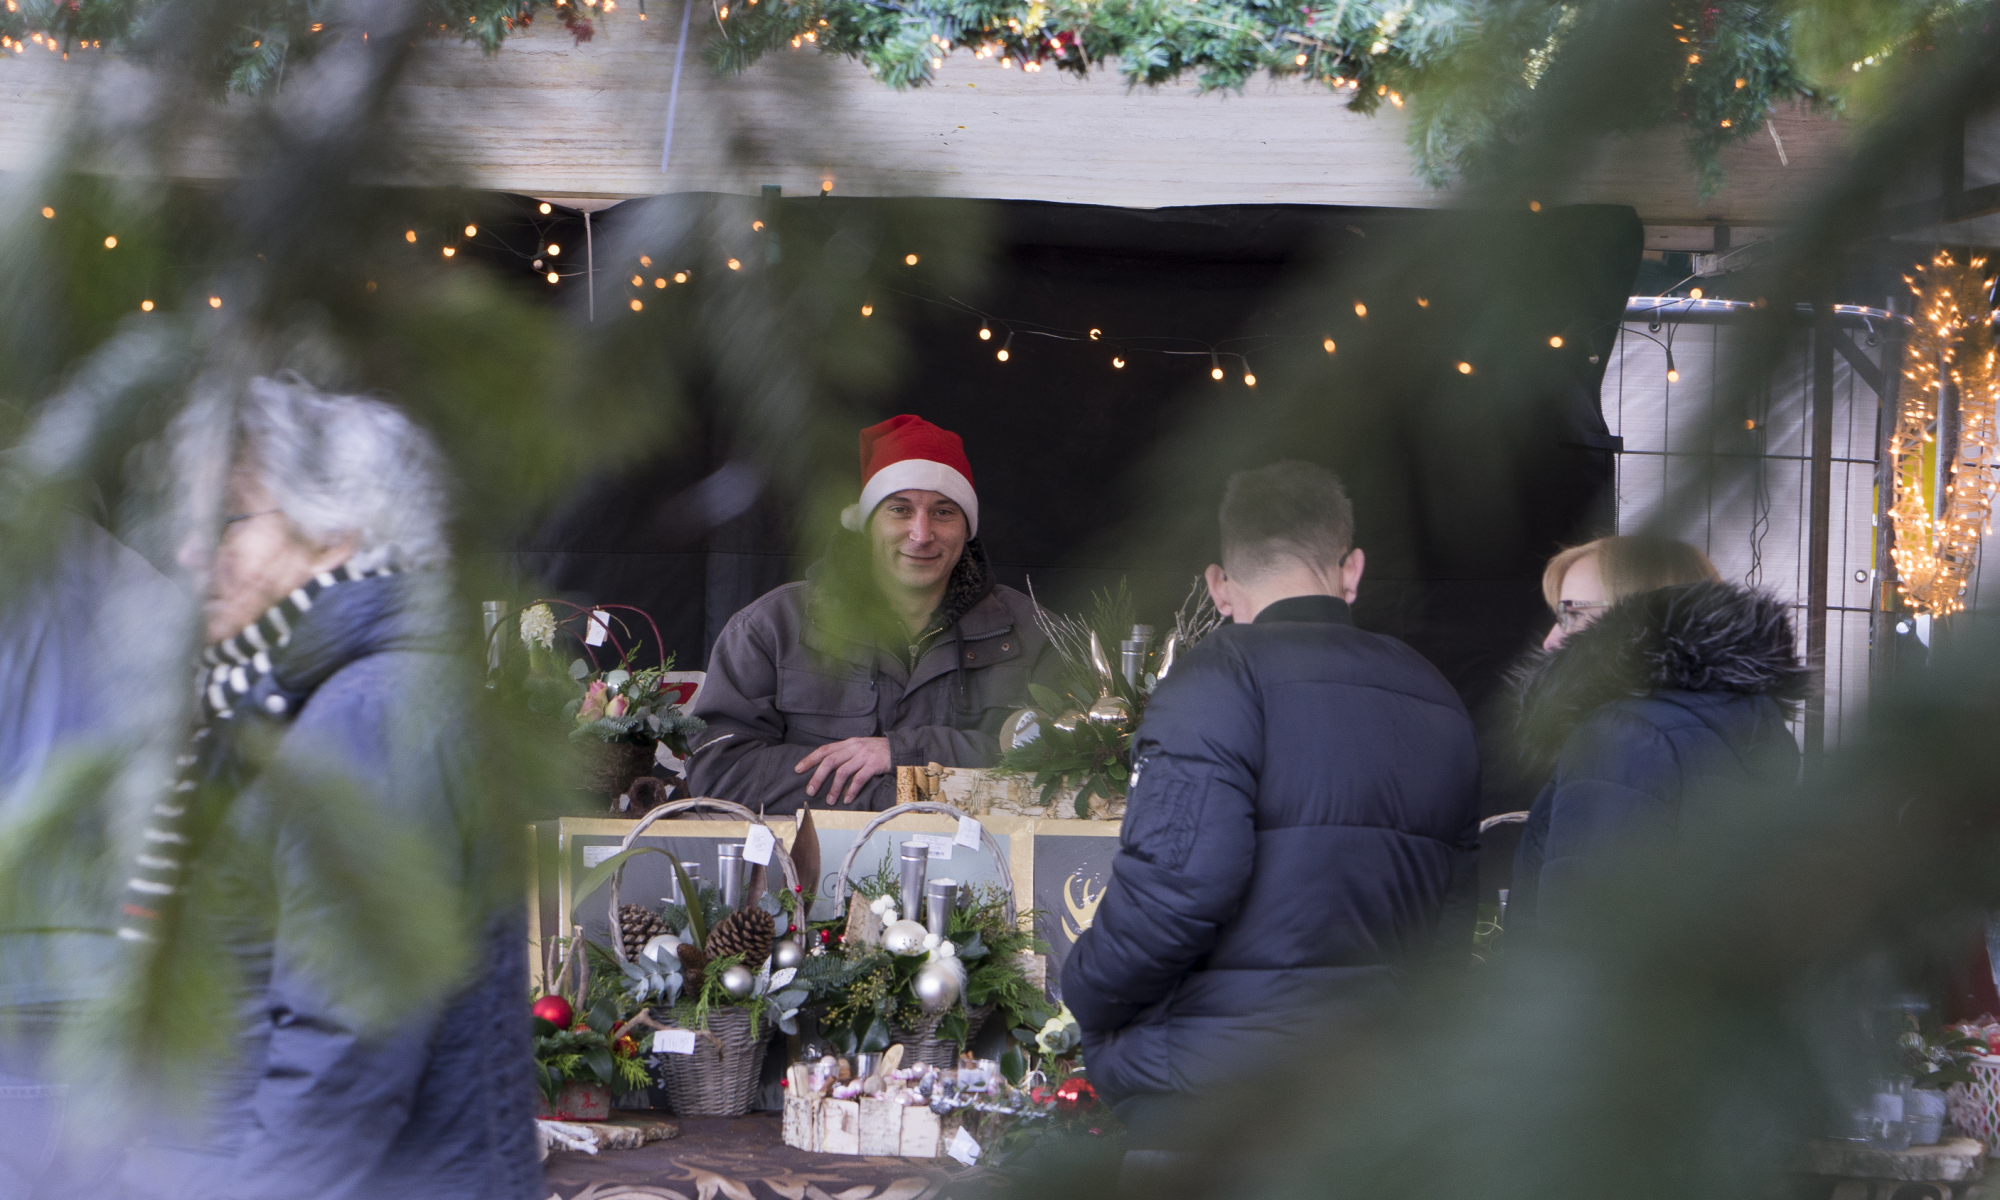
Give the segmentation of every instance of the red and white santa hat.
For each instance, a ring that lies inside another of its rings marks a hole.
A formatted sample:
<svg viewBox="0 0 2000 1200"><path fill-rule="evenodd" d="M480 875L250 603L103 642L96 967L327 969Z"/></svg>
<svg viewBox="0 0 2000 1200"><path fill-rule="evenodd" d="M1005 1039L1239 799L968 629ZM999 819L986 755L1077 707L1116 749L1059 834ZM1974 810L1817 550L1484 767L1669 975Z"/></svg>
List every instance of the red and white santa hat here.
<svg viewBox="0 0 2000 1200"><path fill-rule="evenodd" d="M960 437L915 415L902 414L860 431L860 462L863 485L859 503L842 511L841 524L851 531L860 531L877 506L894 493L910 488L938 492L958 504L967 516L969 536L977 536L978 500Z"/></svg>

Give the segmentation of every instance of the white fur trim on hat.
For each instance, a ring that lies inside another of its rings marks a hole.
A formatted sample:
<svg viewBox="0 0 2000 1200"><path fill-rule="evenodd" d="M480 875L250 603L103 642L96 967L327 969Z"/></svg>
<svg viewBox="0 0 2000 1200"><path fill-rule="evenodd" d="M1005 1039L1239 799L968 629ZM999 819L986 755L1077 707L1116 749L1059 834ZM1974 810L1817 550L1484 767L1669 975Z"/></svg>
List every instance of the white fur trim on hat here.
<svg viewBox="0 0 2000 1200"><path fill-rule="evenodd" d="M843 511L840 524L853 531L859 531L880 503L896 492L913 489L937 492L957 503L965 512L968 523L968 536L977 536L978 504L976 493L968 479L954 468L930 460L906 459L885 466L869 479L863 489L859 503Z"/></svg>

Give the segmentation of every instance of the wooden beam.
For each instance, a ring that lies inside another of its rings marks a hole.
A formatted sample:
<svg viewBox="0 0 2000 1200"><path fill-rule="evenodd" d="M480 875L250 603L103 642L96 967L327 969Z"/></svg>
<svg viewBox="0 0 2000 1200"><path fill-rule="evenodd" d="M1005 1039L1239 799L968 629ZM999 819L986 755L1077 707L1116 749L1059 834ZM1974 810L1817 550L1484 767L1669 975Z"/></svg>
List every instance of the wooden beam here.
<svg viewBox="0 0 2000 1200"><path fill-rule="evenodd" d="M424 43L397 100L400 139L413 166L385 183L451 182L601 206L631 197L692 190L753 194L766 183L809 195L829 178L842 195L929 195L1040 200L1142 207L1250 203L1441 207L1463 198L1427 187L1414 175L1406 109L1358 116L1318 85L1258 78L1240 94L1198 95L1193 83L1131 90L1113 63L1084 81L1053 71L1030 75L961 53L948 59L934 85L902 92L882 85L856 64L808 50L779 52L741 77L720 78L689 53L682 78L671 171L659 171L679 21L639 22L622 13L600 21L597 39L578 47L553 23L512 35L496 56L443 38ZM1654 226L1746 227L1781 223L1846 157L1846 128L1823 117L1787 108L1772 117L1786 154L1764 130L1724 151L1728 185L1710 201L1699 200L1678 130L1606 140L1578 179L1543 202L1630 204ZM58 149L71 111L119 111L118 97L149 94L157 85L129 66L102 56L27 55L0 68L0 170L27 169ZM217 113L175 171L184 178L225 178L241 171L241 101Z"/></svg>

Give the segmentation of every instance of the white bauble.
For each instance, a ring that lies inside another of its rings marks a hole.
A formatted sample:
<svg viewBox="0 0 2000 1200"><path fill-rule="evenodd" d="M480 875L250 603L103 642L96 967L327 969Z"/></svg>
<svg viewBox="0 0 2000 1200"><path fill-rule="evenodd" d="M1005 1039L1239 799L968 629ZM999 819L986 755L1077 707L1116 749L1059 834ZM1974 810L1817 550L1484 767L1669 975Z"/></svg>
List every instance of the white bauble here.
<svg viewBox="0 0 2000 1200"><path fill-rule="evenodd" d="M924 941L929 931L919 922L905 919L896 921L885 929L882 936L882 944L889 953L900 955L912 955L924 952Z"/></svg>
<svg viewBox="0 0 2000 1200"><path fill-rule="evenodd" d="M739 963L728 968L721 975L721 985L731 998L737 1000L747 999L751 995L756 983L755 975Z"/></svg>
<svg viewBox="0 0 2000 1200"><path fill-rule="evenodd" d="M920 969L913 981L913 988L923 1010L926 1014L940 1012L947 1008L959 998L960 985L957 973L946 963L932 962Z"/></svg>
<svg viewBox="0 0 2000 1200"><path fill-rule="evenodd" d="M678 963L677 948L683 940L674 934L660 934L649 939L640 952L642 957L660 965L674 965Z"/></svg>

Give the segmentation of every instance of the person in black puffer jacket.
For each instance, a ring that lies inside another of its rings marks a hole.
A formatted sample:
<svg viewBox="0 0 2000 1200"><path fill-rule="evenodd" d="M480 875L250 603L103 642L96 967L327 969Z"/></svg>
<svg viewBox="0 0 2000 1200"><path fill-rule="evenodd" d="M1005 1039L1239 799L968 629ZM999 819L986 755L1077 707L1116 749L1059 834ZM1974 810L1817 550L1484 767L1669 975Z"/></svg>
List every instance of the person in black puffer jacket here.
<svg viewBox="0 0 2000 1200"><path fill-rule="evenodd" d="M1800 751L1786 723L1807 690L1810 677L1799 661L1787 605L1768 594L1718 581L1704 557L1686 545L1653 539L1615 538L1567 551L1552 563L1549 589L1559 622L1544 653L1523 673L1520 733L1530 764L1548 778L1532 807L1517 853L1510 905L1510 934L1560 923L1578 905L1577 893L1622 850L1646 843L1669 844L1708 792L1751 783L1783 784L1796 777ZM1704 569L1678 568L1700 581L1635 590L1631 586L1676 574L1675 564L1692 561Z"/></svg>
<svg viewBox="0 0 2000 1200"><path fill-rule="evenodd" d="M1062 970L1062 998L1079 1021L1090 1079L1127 1123L1133 1152L1155 1156L1173 1150L1192 1099L1251 1084L1327 1031L1351 1033L1398 996L1400 971L1447 941L1469 953L1472 920L1446 921L1447 900L1475 876L1479 773L1473 726L1453 688L1421 654L1395 639L1354 628L1350 613L1363 568L1347 496L1329 471L1302 463L1282 463L1233 477L1221 509L1223 565L1208 567L1209 588L1221 612L1234 619L1181 658L1150 700L1134 749L1136 767L1113 873L1090 928L1078 939Z"/></svg>

